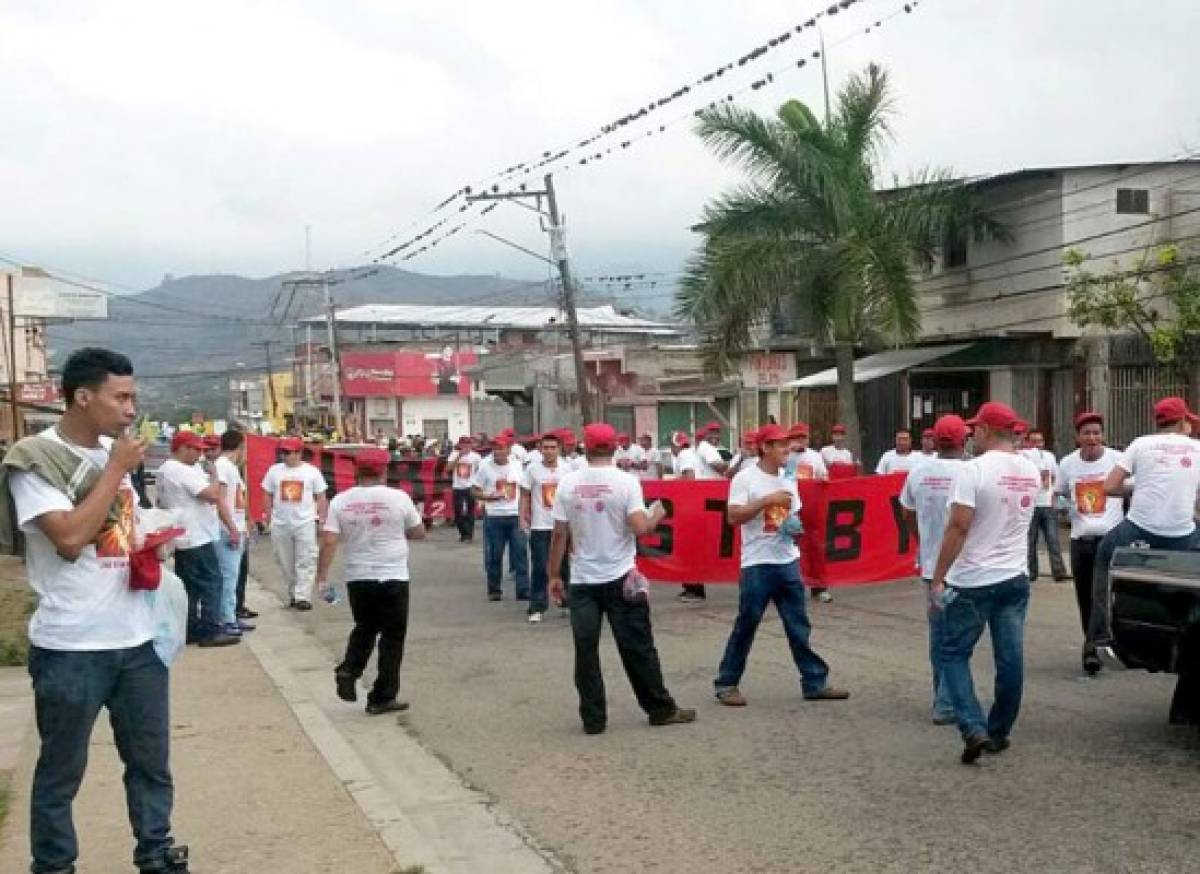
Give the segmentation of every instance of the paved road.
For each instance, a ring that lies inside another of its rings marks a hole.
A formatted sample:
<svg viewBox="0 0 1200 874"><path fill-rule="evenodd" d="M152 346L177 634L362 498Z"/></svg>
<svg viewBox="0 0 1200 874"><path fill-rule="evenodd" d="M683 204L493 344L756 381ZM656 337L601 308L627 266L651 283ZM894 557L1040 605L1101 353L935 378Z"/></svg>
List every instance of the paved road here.
<svg viewBox="0 0 1200 874"><path fill-rule="evenodd" d="M734 587L711 587L707 606L676 604L672 587L654 588L654 621L668 686L681 704L700 708L695 725L652 729L637 708L607 634L603 652L610 703L609 732L599 737L583 736L576 717L568 623L554 611L541 627L524 622L524 603L485 601L478 544L463 545L441 528L414 549L412 615L401 693L414 703L406 727L469 782L494 796L503 810L576 872L740 872L973 870L979 872L1023 870L1106 872L1196 870L1200 859L1200 744L1192 733L1165 725L1173 678L1139 673L1110 673L1089 681L1078 674L1078 623L1069 585L1038 584L1027 628L1026 702L1009 752L970 769L958 763L958 732L928 723L928 674L920 590L910 581L837 593L835 604L814 606L814 645L833 666L832 680L853 690L850 702L804 703L777 618L771 612L761 629L743 687L751 706L740 710L722 708L711 699L711 679L734 613ZM349 627L348 608L320 606L310 614L283 613L328 646L332 665ZM280 588L267 543L257 545L254 572L268 587ZM990 677L989 653L980 651L977 671Z"/></svg>

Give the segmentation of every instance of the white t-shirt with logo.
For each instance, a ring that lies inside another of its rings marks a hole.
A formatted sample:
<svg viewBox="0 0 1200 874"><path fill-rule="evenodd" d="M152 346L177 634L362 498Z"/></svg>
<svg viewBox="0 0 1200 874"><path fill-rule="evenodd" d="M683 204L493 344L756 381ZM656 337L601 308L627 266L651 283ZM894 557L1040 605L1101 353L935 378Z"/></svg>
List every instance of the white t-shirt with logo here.
<svg viewBox="0 0 1200 874"><path fill-rule="evenodd" d="M411 498L405 491L381 485L355 486L331 499L323 531L339 534L343 547L344 578L347 582L361 580L409 580L408 558L409 548L405 531L422 525L422 519Z"/></svg>
<svg viewBox="0 0 1200 874"><path fill-rule="evenodd" d="M158 506L175 511L179 523L187 532L175 541L176 549L192 549L214 542L219 531L219 521L215 531L212 519L216 517L216 505L196 497L213 483L207 475L198 465L187 465L173 458L169 458L161 464L156 476L156 489Z"/></svg>
<svg viewBox="0 0 1200 874"><path fill-rule="evenodd" d="M919 453L910 450L907 454L900 454L897 450L893 449L883 453L876 467L876 474L884 475L894 473L911 471L924 457Z"/></svg>
<svg viewBox="0 0 1200 874"><path fill-rule="evenodd" d="M789 453L788 460L784 471L786 475L797 480L807 480L811 479L828 480L828 471L820 453L810 448L801 451Z"/></svg>
<svg viewBox="0 0 1200 874"><path fill-rule="evenodd" d="M1124 519L1123 503L1120 498L1106 495L1103 482L1121 457L1121 452L1105 447L1100 457L1093 461L1084 461L1079 449L1063 458L1059 466L1056 491L1067 499L1070 508L1071 538L1101 537Z"/></svg>
<svg viewBox="0 0 1200 874"><path fill-rule="evenodd" d="M633 513L645 510L640 482L633 476L608 465L594 466L567 474L559 482L552 514L554 521L569 523L572 543L571 566L571 584L604 584L622 578L634 568L636 557L636 539L628 520Z"/></svg>
<svg viewBox="0 0 1200 874"><path fill-rule="evenodd" d="M269 469L262 482L262 489L272 495L272 515L271 524L294 528L312 524L317 518L316 497L325 493L328 486L321 472L311 464L304 462L295 467L289 467L284 463L277 463Z"/></svg>
<svg viewBox="0 0 1200 874"><path fill-rule="evenodd" d="M504 466L497 465L493 457L489 456L481 462L476 472L472 485L479 488L486 495L503 494L504 500L484 501L483 506L486 515L498 517L517 516L519 511L519 491L522 475L522 466L511 457Z"/></svg>
<svg viewBox="0 0 1200 874"><path fill-rule="evenodd" d="M949 501L952 487L957 474L965 462L956 458L942 458L926 457L910 471L899 498L901 506L916 513L919 539L918 561L921 577L927 580L932 579L949 516Z"/></svg>
<svg viewBox="0 0 1200 874"><path fill-rule="evenodd" d="M1036 507L1050 507L1053 503L1053 496L1057 485L1058 465L1053 453L1044 449L1034 448L1029 448L1021 451L1025 456L1031 460L1038 469L1041 477L1041 485L1039 489Z"/></svg>
<svg viewBox="0 0 1200 874"><path fill-rule="evenodd" d="M568 472L559 460L553 469L548 467L541 461L526 466L522 474L521 487L530 493L530 530L546 531L552 530L554 526L553 519L551 514L559 482Z"/></svg>
<svg viewBox="0 0 1200 874"><path fill-rule="evenodd" d="M246 495L244 483L237 465L223 455L219 456L215 464L218 481L224 487L222 500L231 517L238 531L243 534L247 532L246 505Z"/></svg>
<svg viewBox="0 0 1200 874"><path fill-rule="evenodd" d="M696 474L697 479L723 479L723 474L716 469L715 465L724 464L724 459L718 448L706 440L702 440L696 445L695 454L697 459Z"/></svg>
<svg viewBox="0 0 1200 874"><path fill-rule="evenodd" d="M775 474L768 474L756 462L734 476L731 482L728 500L729 505L744 506L766 495L781 491L788 492L791 498L787 503L769 506L749 521L741 524L741 547L740 566L744 568L763 564L789 564L799 559L799 552L793 537L781 533L781 526L788 517L800 511L801 503L797 493L796 480L786 476L782 470Z"/></svg>
<svg viewBox="0 0 1200 874"><path fill-rule="evenodd" d="M1031 523L1040 481L1039 471L1028 458L1014 452L989 451L962 464L951 490L950 503L974 508L974 516L961 552L947 574L946 580L952 585L967 588L993 585L1028 572L1028 531Z"/></svg>
<svg viewBox="0 0 1200 874"><path fill-rule="evenodd" d="M1116 465L1134 477L1134 490L1127 519L1150 533L1166 537L1182 537L1194 532L1197 496L1200 485L1200 441L1179 433L1165 433L1139 437L1131 443Z"/></svg>
<svg viewBox="0 0 1200 874"><path fill-rule="evenodd" d="M819 453L828 468L835 464L843 464L852 465L854 462L852 451L847 448L839 449L833 445L829 445L822 448Z"/></svg>
<svg viewBox="0 0 1200 874"><path fill-rule="evenodd" d="M129 589L129 552L133 547L137 500L129 475L124 476L116 497L120 503L119 522L104 525L93 542L85 547L75 562L66 561L36 523L37 518L53 511L71 511L74 507L69 498L36 473L11 471L8 478L18 526L25 535L26 565L30 586L38 596L37 608L30 620L28 634L31 644L47 649L76 651L121 649L139 646L152 639L154 627L147 592ZM110 440L101 437L103 448L87 449L69 445L75 453L100 470L108 463ZM68 445L52 427L42 435L64 445Z"/></svg>
<svg viewBox="0 0 1200 874"><path fill-rule="evenodd" d="M672 469L675 476L680 477L685 473L690 471L698 478L700 478L698 468L700 464L695 451L688 447L683 447L678 452L672 454Z"/></svg>
<svg viewBox="0 0 1200 874"><path fill-rule="evenodd" d="M465 452L456 451L449 456L447 464L451 468L452 482L452 488L456 490L470 489L476 472L482 460L480 455L471 449Z"/></svg>

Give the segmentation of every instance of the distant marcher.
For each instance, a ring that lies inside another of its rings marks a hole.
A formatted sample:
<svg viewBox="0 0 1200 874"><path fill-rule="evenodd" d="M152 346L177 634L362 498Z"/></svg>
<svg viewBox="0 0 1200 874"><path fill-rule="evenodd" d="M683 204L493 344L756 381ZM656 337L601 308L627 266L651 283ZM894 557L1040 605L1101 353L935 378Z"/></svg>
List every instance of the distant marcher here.
<svg viewBox="0 0 1200 874"><path fill-rule="evenodd" d="M809 446L810 432L807 423L797 422L788 429L789 452L784 470L785 477L795 480L828 480L829 476L823 456ZM811 586L810 596L823 603L831 603L834 598L825 586Z"/></svg>
<svg viewBox="0 0 1200 874"><path fill-rule="evenodd" d="M998 753L1008 748L1010 734L1018 715L1023 691L1023 633L1030 592L1027 555L1027 534L1040 482L1039 470L1013 448L1014 429L1021 420L1003 403L986 402L967 424L974 428L976 448L983 453L960 467L950 493L950 513L930 588L932 606L945 610L942 681L948 688L965 745L960 758L965 765L975 762L983 751ZM994 702L986 721L975 691L970 664L974 648L986 627L990 632L996 673Z"/></svg>
<svg viewBox="0 0 1200 874"><path fill-rule="evenodd" d="M470 542L473 538L476 508L474 496L472 492L472 481L483 458L474 450L470 437L464 436L458 440L457 447L446 460L452 472L452 486L454 521L460 536L460 542Z"/></svg>
<svg viewBox="0 0 1200 874"><path fill-rule="evenodd" d="M939 455L935 431L933 428L925 428L922 433L922 437L921 454L927 457L935 457Z"/></svg>
<svg viewBox="0 0 1200 874"><path fill-rule="evenodd" d="M584 428L584 439L589 458L589 467L567 474L559 483L552 513L555 523L549 560L551 596L561 602L565 584L557 571L566 556L568 538L572 545L570 611L575 650L575 681L580 700L579 712L586 734L601 734L607 727L607 702L599 655L599 644L603 618L607 616L629 682L651 725L660 726L692 722L696 716L695 710L679 708L665 687L651 626L649 602L644 593L626 592L626 579L635 568L635 537L652 532L664 515L660 508L651 513L644 507L641 486L636 478L611 466L616 444L616 431L606 424L591 424Z"/></svg>
<svg viewBox="0 0 1200 874"><path fill-rule="evenodd" d="M671 437L672 469L675 478L683 480L694 480L699 478L700 462L696 451L691 448L689 436L685 432L677 431ZM698 603L706 600L706 591L703 584L684 583L678 598L683 603Z"/></svg>
<svg viewBox="0 0 1200 874"><path fill-rule="evenodd" d="M1033 518L1028 539L1028 550L1031 581L1036 581L1039 576L1039 559L1037 546L1039 535L1045 540L1054 580L1060 582L1070 579L1062 558L1058 526L1058 518L1054 503L1058 465L1053 453L1045 449L1045 439L1042 431L1034 429L1029 432L1023 453L1038 468L1041 479Z"/></svg>
<svg viewBox="0 0 1200 874"><path fill-rule="evenodd" d="M913 451L911 431L906 428L901 428L895 434L895 448L886 451L881 457L876 467L875 473L882 475L910 471L922 458L921 454Z"/></svg>
<svg viewBox="0 0 1200 874"><path fill-rule="evenodd" d="M226 633L240 633L255 627L237 615L237 593L243 560L246 554L248 533L246 492L241 473L245 441L243 432L236 429L228 429L219 438L220 454L215 461L214 467L222 504L232 520L239 535L237 544L232 541L227 531L222 531L217 553L222 575L221 620Z"/></svg>
<svg viewBox="0 0 1200 874"><path fill-rule="evenodd" d="M713 480L723 478L728 466L719 449L720 445L721 427L718 422L710 422L697 432L697 439L696 450L697 460L696 479Z"/></svg>
<svg viewBox="0 0 1200 874"><path fill-rule="evenodd" d="M803 697L807 700L847 699L850 693L827 685L828 665L809 645L810 625L805 608L805 592L799 569L799 551L795 542L801 506L795 479L784 476L783 467L789 455L788 435L781 426L768 424L758 431L759 460L736 475L730 486L727 513L729 524L741 526L741 545L738 612L714 683L716 700L728 706L743 706L747 703L739 687L754 638L768 604L775 603L797 668L800 672Z"/></svg>
<svg viewBox="0 0 1200 874"><path fill-rule="evenodd" d="M741 445L732 458L725 474L727 478L732 479L738 473L756 463L759 457L757 441L758 441L758 431L746 431L742 435Z"/></svg>
<svg viewBox="0 0 1200 874"><path fill-rule="evenodd" d="M328 486L320 470L303 460L303 443L299 438L289 437L280 441L279 445L285 460L272 466L262 480L261 487L264 495L266 516L270 519L273 553L280 568L288 592L289 608L305 611L312 609L311 600L317 561L317 527L326 519Z"/></svg>
<svg viewBox="0 0 1200 874"><path fill-rule="evenodd" d="M855 461L852 451L846 446L847 438L845 425L833 424L831 431L831 444L824 447L820 450L820 454L827 468L832 468L834 464L853 465Z"/></svg>
<svg viewBox="0 0 1200 874"><path fill-rule="evenodd" d="M492 442L492 454L479 465L472 483L474 497L483 503L484 521L484 559L488 600L497 601L502 600L503 557L508 550L515 583L517 600L528 600L530 596L529 588L527 539L519 524L519 488L523 471L520 463L510 457L511 444L508 437L497 436Z"/></svg>
<svg viewBox="0 0 1200 874"><path fill-rule="evenodd" d="M544 435L540 443L538 459L523 468L519 512L522 527L528 531L531 572L531 584L528 611L528 622L540 623L549 607L548 585L550 576L548 564L551 541L554 524L551 514L558 484L566 473L559 457L560 446L558 434L551 432ZM569 579L569 571L565 562L556 575Z"/></svg>
<svg viewBox="0 0 1200 874"><path fill-rule="evenodd" d="M364 449L355 455L357 485L331 499L323 527L315 583L324 591L339 543L344 545L343 572L355 627L350 632L343 661L334 671L338 697L349 702L357 700L356 686L378 642L377 677L367 700L366 712L372 716L408 709L408 702L398 701L399 677L407 630L410 592L409 541L425 539L426 530L421 516L407 492L385 485L389 456L386 450Z"/></svg>

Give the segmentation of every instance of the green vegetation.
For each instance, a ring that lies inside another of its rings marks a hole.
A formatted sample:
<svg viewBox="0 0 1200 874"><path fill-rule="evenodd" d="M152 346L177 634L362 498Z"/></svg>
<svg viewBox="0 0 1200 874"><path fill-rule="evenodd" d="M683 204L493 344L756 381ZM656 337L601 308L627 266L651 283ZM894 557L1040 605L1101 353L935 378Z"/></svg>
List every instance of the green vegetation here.
<svg viewBox="0 0 1200 874"><path fill-rule="evenodd" d="M24 577L23 567L18 559L6 559L0 569L0 666L21 666L26 664L28 651L27 627L29 618L35 608L36 600Z"/></svg>

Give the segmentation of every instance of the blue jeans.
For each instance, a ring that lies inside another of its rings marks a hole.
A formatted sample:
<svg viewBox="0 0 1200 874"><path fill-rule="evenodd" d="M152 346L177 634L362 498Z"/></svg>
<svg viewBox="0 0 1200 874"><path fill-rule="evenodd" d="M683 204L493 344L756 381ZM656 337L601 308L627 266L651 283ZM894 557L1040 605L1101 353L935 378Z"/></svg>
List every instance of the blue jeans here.
<svg viewBox="0 0 1200 874"><path fill-rule="evenodd" d="M931 670L933 697L932 709L935 716L953 715L954 710L949 691L943 679L945 616L944 611L933 606L929 599L929 588L930 580L924 579L923 593L925 600L929 629L929 655Z"/></svg>
<svg viewBox="0 0 1200 874"><path fill-rule="evenodd" d="M223 530L220 540L215 546L222 579L221 593L219 605L219 619L222 624L236 624L237 592L242 559L246 549L246 534L242 532L239 546L235 549L230 547L228 533Z"/></svg>
<svg viewBox="0 0 1200 874"><path fill-rule="evenodd" d="M530 576L531 583L529 613L544 612L549 609L548 587L549 573L548 563L552 534L552 530L532 530L529 534ZM569 559L564 555L560 572L565 585L569 585Z"/></svg>
<svg viewBox="0 0 1200 874"><path fill-rule="evenodd" d="M1097 549L1094 562L1090 621L1088 625L1087 642L1091 647L1108 646L1112 644L1110 591L1111 587L1110 572L1111 563L1116 550L1139 540L1146 542L1152 549L1187 550L1192 548L1196 533L1178 537L1168 537L1154 534L1125 519L1106 534Z"/></svg>
<svg viewBox="0 0 1200 874"><path fill-rule="evenodd" d="M135 648L91 651L64 651L30 647L28 670L32 679L40 751L33 779L30 816L32 863L34 873L70 870L78 856L78 844L72 818L72 804L85 773L90 737L101 707L107 707L118 752L125 766L124 777L128 815L136 841L134 865L151 869L164 863L164 853L173 845L169 820L173 805L173 782L169 767L169 691L167 670L149 642Z"/></svg>
<svg viewBox="0 0 1200 874"><path fill-rule="evenodd" d="M187 637L189 642L216 636L220 629L220 605L222 589L222 576L217 554L217 545L210 543L194 548L175 550L175 572L184 584L188 597Z"/></svg>
<svg viewBox="0 0 1200 874"><path fill-rule="evenodd" d="M998 739L1008 737L1019 712L1023 689L1023 633L1030 592L1028 576L1021 574L997 584L974 588L954 587L957 597L943 609L943 677L964 739L986 736ZM971 655L986 626L990 630L995 668L994 701L986 722L974 686L970 665Z"/></svg>
<svg viewBox="0 0 1200 874"><path fill-rule="evenodd" d="M827 685L828 666L809 646L811 626L806 613L804 587L797 562L783 564L764 564L741 568L739 585L739 609L714 684L717 691L738 686L743 674L756 631L770 602L774 602L783 624L794 661L800 673L803 692L810 695L819 692Z"/></svg>
<svg viewBox="0 0 1200 874"><path fill-rule="evenodd" d="M520 527L518 517L514 516L484 516L484 550L487 590L489 594L500 594L503 575L503 560L506 547L509 551L510 563L516 580L516 598L527 599L530 593L528 569L527 537Z"/></svg>

